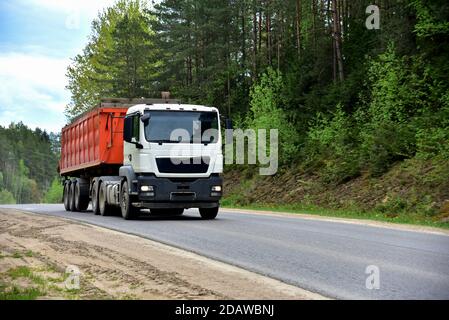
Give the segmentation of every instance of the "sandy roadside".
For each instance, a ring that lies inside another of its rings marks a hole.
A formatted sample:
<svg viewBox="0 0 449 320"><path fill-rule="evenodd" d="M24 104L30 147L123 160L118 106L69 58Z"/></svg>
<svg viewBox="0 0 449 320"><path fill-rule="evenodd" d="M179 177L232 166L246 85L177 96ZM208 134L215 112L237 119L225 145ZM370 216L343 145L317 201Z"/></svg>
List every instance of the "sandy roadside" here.
<svg viewBox="0 0 449 320"><path fill-rule="evenodd" d="M6 298L14 290L21 294L25 292L33 298L82 299L322 299L323 297L279 281L185 251L142 238L65 219L22 212L10 209L0 209L0 297ZM64 272L69 265L75 265L81 272L79 290L68 290L65 284L68 274Z"/></svg>

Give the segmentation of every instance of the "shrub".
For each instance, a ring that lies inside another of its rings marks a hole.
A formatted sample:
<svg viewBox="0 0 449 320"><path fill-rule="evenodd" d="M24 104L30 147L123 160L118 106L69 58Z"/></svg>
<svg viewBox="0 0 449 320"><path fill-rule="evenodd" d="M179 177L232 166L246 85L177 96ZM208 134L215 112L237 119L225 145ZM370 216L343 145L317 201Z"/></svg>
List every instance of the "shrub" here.
<svg viewBox="0 0 449 320"><path fill-rule="evenodd" d="M259 82L254 85L251 89L250 96L250 100L251 112L249 117L246 122L251 129L266 129L268 133L270 129L278 129L279 137L279 163L286 164L293 160L298 151L297 140L297 133L294 127L287 118L285 112L282 108L286 102L281 93L284 85L282 75L279 71L275 71L271 68L268 68L267 72L263 74Z"/></svg>
<svg viewBox="0 0 449 320"><path fill-rule="evenodd" d="M306 145L302 152L303 156L309 163L316 162L323 166L321 172L323 177L326 182L330 182L339 183L357 175L359 172L357 148L357 130L354 126L351 117L344 112L341 105L337 105L336 111L329 116L325 116L319 113L316 119L311 122L311 126L308 132L307 141Z"/></svg>
<svg viewBox="0 0 449 320"><path fill-rule="evenodd" d="M395 161L413 157L416 151L415 130L410 120L417 110L418 99L416 100L418 93L409 82L411 75L408 65L403 59L397 56L393 45L389 45L388 49L375 60L371 60L367 81L371 89L371 96L365 107L359 108L355 115L360 129L360 158L361 164L368 168L372 175L379 175L386 171Z"/></svg>
<svg viewBox="0 0 449 320"><path fill-rule="evenodd" d="M12 193L5 189L4 189L0 191L0 204L15 204L16 202Z"/></svg>
<svg viewBox="0 0 449 320"><path fill-rule="evenodd" d="M55 178L52 182L51 186L50 187L47 191L44 196L44 203L61 203L62 199L63 191L63 187L58 178Z"/></svg>

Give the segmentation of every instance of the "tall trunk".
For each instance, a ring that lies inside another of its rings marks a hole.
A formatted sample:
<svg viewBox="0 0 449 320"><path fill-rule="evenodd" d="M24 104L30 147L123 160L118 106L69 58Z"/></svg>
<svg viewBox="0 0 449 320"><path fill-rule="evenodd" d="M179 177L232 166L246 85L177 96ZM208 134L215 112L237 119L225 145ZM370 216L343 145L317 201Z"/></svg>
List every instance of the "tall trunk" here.
<svg viewBox="0 0 449 320"><path fill-rule="evenodd" d="M228 54L227 60L227 64L228 68L227 73L227 89L226 87L227 92L227 96L228 112L228 117L231 117L231 86L230 73L229 68L230 70L229 64L229 60L230 58Z"/></svg>
<svg viewBox="0 0 449 320"><path fill-rule="evenodd" d="M337 70L336 47L335 42L336 44L335 38L332 38L332 55L333 79L334 84L338 83L337 82Z"/></svg>
<svg viewBox="0 0 449 320"><path fill-rule="evenodd" d="M317 7L316 0L312 0L312 23L313 47L316 52L317 35L316 28L316 18L318 13L317 12Z"/></svg>
<svg viewBox="0 0 449 320"><path fill-rule="evenodd" d="M272 63L272 54L271 41L272 43L271 34L271 19L270 14L271 14L269 6L270 6L270 0L267 0L266 5L266 25L267 39L266 38L267 55L268 63L271 67Z"/></svg>
<svg viewBox="0 0 449 320"><path fill-rule="evenodd" d="M259 15L258 28L259 38L258 45L258 49L259 53L261 51L262 37L262 18L263 20L262 11L260 7L259 10Z"/></svg>
<svg viewBox="0 0 449 320"><path fill-rule="evenodd" d="M341 33L339 25L340 25L340 14L339 9L338 0L332 0L333 27L333 36L335 44L335 53L337 62L338 72L338 77L340 81L344 81L343 62L341 44L342 44L341 39Z"/></svg>
<svg viewBox="0 0 449 320"><path fill-rule="evenodd" d="M246 73L246 9L245 2L243 2L242 5L241 19L242 27L242 33L241 37L242 41L241 44L242 58L242 62L241 64L243 72Z"/></svg>
<svg viewBox="0 0 449 320"><path fill-rule="evenodd" d="M300 56L301 42L301 0L296 0L296 17L295 21L296 27L296 44L298 53L298 57Z"/></svg>
<svg viewBox="0 0 449 320"><path fill-rule="evenodd" d="M192 72L192 59L190 55L188 57L188 85L191 85L193 81L192 82L193 77Z"/></svg>
<svg viewBox="0 0 449 320"><path fill-rule="evenodd" d="M252 51L253 57L252 65L253 69L253 81L256 79L257 75L257 11L256 0L253 0L253 53Z"/></svg>
<svg viewBox="0 0 449 320"><path fill-rule="evenodd" d="M283 44L284 26L284 19L283 10L279 8L279 12L278 25L276 29L277 31L277 69L280 70L281 56L282 48Z"/></svg>

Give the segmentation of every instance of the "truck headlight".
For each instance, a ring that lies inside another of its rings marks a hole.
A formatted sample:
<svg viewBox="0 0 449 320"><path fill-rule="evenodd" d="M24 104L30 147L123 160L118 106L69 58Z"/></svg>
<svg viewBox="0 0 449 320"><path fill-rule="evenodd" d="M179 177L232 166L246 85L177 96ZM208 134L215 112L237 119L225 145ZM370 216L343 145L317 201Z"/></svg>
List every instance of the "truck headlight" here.
<svg viewBox="0 0 449 320"><path fill-rule="evenodd" d="M141 191L144 192L154 191L154 190L153 186L142 185L140 188Z"/></svg>
<svg viewBox="0 0 449 320"><path fill-rule="evenodd" d="M219 185L215 186L212 186L211 191L214 192L220 192L222 191L222 187Z"/></svg>

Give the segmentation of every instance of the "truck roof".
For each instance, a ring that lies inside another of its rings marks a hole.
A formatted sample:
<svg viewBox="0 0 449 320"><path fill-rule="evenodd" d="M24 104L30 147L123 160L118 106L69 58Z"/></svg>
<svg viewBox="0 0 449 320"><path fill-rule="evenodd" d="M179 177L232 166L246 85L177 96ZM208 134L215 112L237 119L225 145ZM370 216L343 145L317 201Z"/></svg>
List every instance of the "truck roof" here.
<svg viewBox="0 0 449 320"><path fill-rule="evenodd" d="M193 111L212 112L210 111L218 112L218 109L214 107L208 107L200 105L184 104L175 104L169 103L165 104L159 104L141 104L135 105L129 108L127 113L140 112L147 110L162 110L185 111Z"/></svg>
<svg viewBox="0 0 449 320"><path fill-rule="evenodd" d="M92 108L73 118L70 122L65 125L65 127L69 126L79 120L83 118L91 112L101 108L106 108L129 109L127 113L130 113L147 109L154 110L167 110L200 111L214 111L218 112L218 109L213 107L208 107L200 105L182 104L176 99L163 99L141 98L102 98L98 104Z"/></svg>

